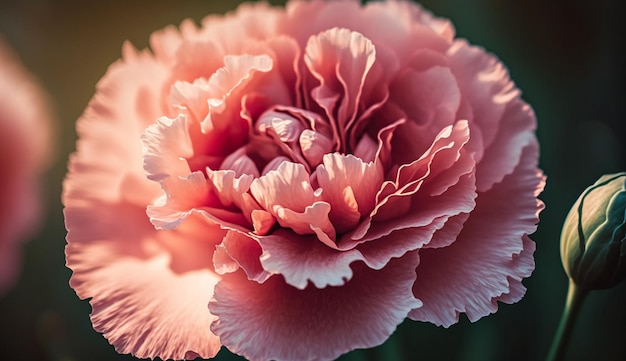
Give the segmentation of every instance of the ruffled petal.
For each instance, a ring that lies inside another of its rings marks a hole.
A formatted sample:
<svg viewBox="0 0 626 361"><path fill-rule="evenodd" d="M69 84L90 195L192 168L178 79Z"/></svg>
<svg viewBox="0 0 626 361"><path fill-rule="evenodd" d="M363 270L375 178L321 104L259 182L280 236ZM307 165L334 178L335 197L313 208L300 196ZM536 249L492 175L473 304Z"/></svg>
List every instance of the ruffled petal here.
<svg viewBox="0 0 626 361"><path fill-rule="evenodd" d="M186 36L183 42L173 52L174 58L169 70L170 74L170 80L172 84L178 81L189 82L193 82L197 79L207 79L221 67L224 65L223 58L225 54L221 48L217 45L213 39L204 39L198 36L195 24L187 22L182 24L190 24L194 29L190 27L187 31L194 34L190 36ZM168 96L170 93L168 87Z"/></svg>
<svg viewBox="0 0 626 361"><path fill-rule="evenodd" d="M476 206L470 215L456 241L447 247L432 249L424 249L420 251L421 263L417 270L418 278L413 288L415 295L424 302L424 307L411 312L410 317L415 320L426 321L447 327L457 322L460 312L466 313L471 322L496 311L498 299L508 303L517 302L524 294L521 280L529 276L534 268L532 256L534 245L526 236L535 231L539 213L544 206L536 197L544 187L544 178L536 168L538 156L537 143L533 144L525 148L520 162L513 173L507 176L486 193L479 193Z"/></svg>
<svg viewBox="0 0 626 361"><path fill-rule="evenodd" d="M288 18L278 26L280 31L291 35L298 40L300 44L305 44L309 37L328 29L332 26L349 29L360 33L372 40L376 47L386 47L403 63L413 49L425 47L445 51L454 37L454 29L448 20L437 18L417 4L409 2L371 2L362 7L358 1L309 2L301 1L293 1L286 4Z"/></svg>
<svg viewBox="0 0 626 361"><path fill-rule="evenodd" d="M449 68L449 62L448 58L445 54L426 48L422 48L414 51L411 55L408 67L413 70L419 73L423 72L434 67Z"/></svg>
<svg viewBox="0 0 626 361"><path fill-rule="evenodd" d="M267 44L274 54L275 66L280 74L280 77L285 84L286 88L290 90L290 102L285 104L301 106L300 102L302 97L300 85L301 85L301 77L299 65L301 54L301 50L295 40L289 36L285 35L281 35L267 40Z"/></svg>
<svg viewBox="0 0 626 361"><path fill-rule="evenodd" d="M375 195L383 182L383 171L379 163L366 163L352 155L342 155L337 152L323 156L323 165L318 166L316 172L318 183L323 190L322 197L332 206L329 216L337 231L341 233L354 227L360 220L362 216L367 216L374 207L375 203Z"/></svg>
<svg viewBox="0 0 626 361"><path fill-rule="evenodd" d="M273 170L258 178L254 179L250 187L250 191L262 208L275 217L281 226L290 228L299 234L318 234L322 242L332 245L335 238L335 230L328 216L331 208L329 204L320 200L319 190L313 190L309 180L309 175L302 164L298 164L287 161L281 161L277 169Z"/></svg>
<svg viewBox="0 0 626 361"><path fill-rule="evenodd" d="M370 267L378 269L384 266L390 259L399 257L408 252L422 248L437 247L454 242L458 234L455 224L458 216L469 213L475 206L474 198L476 194L474 190L474 175L470 173L461 177L456 185L441 196L433 198L427 198L418 204L428 201L430 206L424 212L417 209L409 211L409 215L398 222L387 222L380 224L374 223L369 231L363 238L352 241L342 239L338 242L341 249L349 249L351 245L356 244L357 249L363 254L365 261ZM447 231L448 222L452 222L452 229Z"/></svg>
<svg viewBox="0 0 626 361"><path fill-rule="evenodd" d="M280 207L275 207L276 216L278 223L284 227L288 227L298 234L304 235L313 233L317 234L321 241L332 247L334 244L336 231L332 223L329 218L329 213L332 207L327 203L318 201L307 207L301 212L294 211L288 208Z"/></svg>
<svg viewBox="0 0 626 361"><path fill-rule="evenodd" d="M256 165L252 159L247 155L244 147L237 150L226 157L220 165L220 169L233 171L236 177L238 178L244 175L248 175L256 178L260 176L260 173Z"/></svg>
<svg viewBox="0 0 626 361"><path fill-rule="evenodd" d="M248 205L244 196L248 191L253 180L253 176L248 174L243 174L239 176L232 170L215 170L207 169L208 178L211 183L220 202L225 207L229 207L236 206L241 209L245 209L249 213L252 209L246 209Z"/></svg>
<svg viewBox="0 0 626 361"><path fill-rule="evenodd" d="M177 27L170 25L160 30L156 31L151 34L149 39L150 47L157 58L166 63L174 63L176 53L183 42L183 36ZM195 27L190 19L187 19L181 24L181 28L186 28L190 26Z"/></svg>
<svg viewBox="0 0 626 361"><path fill-rule="evenodd" d="M432 220L430 223L420 227L401 229L384 236L377 238L375 242L365 242L358 245L357 249L362 255L364 262L370 267L374 269L380 269L386 266L391 259L400 257L409 252L423 247L431 241L434 233L442 228L447 218L445 215Z"/></svg>
<svg viewBox="0 0 626 361"><path fill-rule="evenodd" d="M423 246L426 248L437 248L449 246L451 244L455 241L462 230L464 224L468 218L470 214L469 212L463 212L465 213L460 213L451 217L446 221L445 225L439 229L433 234L432 239L428 243Z"/></svg>
<svg viewBox="0 0 626 361"><path fill-rule="evenodd" d="M391 2L383 3L373 2L366 5L364 13L366 20L358 25L357 31L362 31L375 42L376 46L384 46L393 51L403 66L414 49L433 49L439 51L445 51L454 36L454 29L449 20L434 17L433 14L423 8L418 4L410 2Z"/></svg>
<svg viewBox="0 0 626 361"><path fill-rule="evenodd" d="M311 37L306 45L304 59L309 70L321 84L312 90L311 96L326 112L334 129L334 133L338 135L341 143L340 150L347 144L346 131L356 119L360 100L365 80L374 62L376 55L375 46L361 34L347 29L334 28Z"/></svg>
<svg viewBox="0 0 626 361"><path fill-rule="evenodd" d="M485 151L483 157L477 165L477 172L479 176L477 179L477 189L480 191L486 191L494 184L502 180L504 176L513 172L515 164L519 163L524 148L536 141L535 130L535 117L534 112L530 106L517 97L507 104L496 138Z"/></svg>
<svg viewBox="0 0 626 361"><path fill-rule="evenodd" d="M243 3L237 7L236 11L222 15L209 15L202 19L201 23L202 25L200 30L202 38L210 39L214 39L219 48L226 54L234 54L246 49L249 43L270 38L277 33L276 30L277 24L283 22L284 13L281 9L271 6L265 2L250 2L248 3Z"/></svg>
<svg viewBox="0 0 626 361"><path fill-rule="evenodd" d="M224 66L216 71L209 79L207 85L209 96L207 100L208 104L208 113L201 125L202 131L207 134L220 135L222 140L218 143L224 147L216 146L212 147L217 151L234 147L233 151L244 143L249 133L249 125L247 121L241 118L242 100L245 94L244 89L251 88L256 92L269 96L273 99L290 99L288 94L276 71L272 72L274 65L273 59L267 55L246 55L228 55L224 57Z"/></svg>
<svg viewBox="0 0 626 361"><path fill-rule="evenodd" d="M150 181L145 177L140 137L145 128L161 116L163 105L160 100L161 86L165 85L168 74L164 66L156 61L146 52L139 53L128 42L124 46L124 58L110 66L106 74L97 85L95 94L89 105L77 123L77 131L79 138L76 146L78 151L70 157L69 171L64 184L64 198L70 197L78 200L95 199L102 201L115 202L121 199L131 199L139 204L147 205L159 191L158 183ZM129 181L137 185L130 189L120 186Z"/></svg>
<svg viewBox="0 0 626 361"><path fill-rule="evenodd" d="M200 123L206 116L209 110L209 106L207 100L211 95L208 87L207 80L202 77L191 82L176 81L172 86L169 98L169 102L172 107L173 108L186 115L195 123Z"/></svg>
<svg viewBox="0 0 626 361"><path fill-rule="evenodd" d="M92 311L91 319L95 329L103 334L119 353L129 353L141 358L192 359L198 356L205 358L213 357L220 349L220 339L210 331L209 325L216 318L205 308L220 277L212 271L211 259L213 246L222 239L224 232L217 228L191 219L175 231L156 231L148 221L143 208L123 203L111 204L93 202L87 206L74 206L70 201L65 210L68 232L66 252L67 265L73 272L70 283L81 299L91 298Z"/></svg>
<svg viewBox="0 0 626 361"><path fill-rule="evenodd" d="M508 291L499 296L494 300L510 304L516 303L522 299L526 292L526 288L522 283L523 279L529 277L532 273L535 267L535 264L533 256L536 246L534 242L527 236L523 236L522 239L524 248L520 254L513 255L513 261L514 267L521 271L518 272L520 273L509 276L509 287Z"/></svg>
<svg viewBox="0 0 626 361"><path fill-rule="evenodd" d="M456 40L446 53L449 59L450 69L457 80L467 108L471 108L471 118L467 118L472 122L476 134L481 138L474 138L469 147L475 152L477 163L481 161L483 154L489 154L485 150L489 148L494 141L498 140L501 129L511 127L504 114L511 101L519 97L520 92L510 79L506 67L492 55L487 53L479 47L471 46L464 40ZM493 184L501 180L504 176L512 171L512 167L516 162L509 162L509 167L503 168L503 172L495 176L487 174L478 189L486 190ZM526 126L533 127L535 120L533 115L526 120ZM516 124L511 128L518 128L521 124ZM519 147L515 152L519 154Z"/></svg>
<svg viewBox="0 0 626 361"><path fill-rule="evenodd" d="M428 151L413 163L402 167L398 170L395 182L386 181L382 189L377 196L379 201L372 213L373 220L377 221L371 232L368 225L359 227L351 237L356 240L364 237L367 231L367 239L373 239L389 233L393 230L427 225L434 219L444 215L452 216L462 212L469 212L474 208L475 188L474 170L475 166L472 156L463 149L469 138L469 131L467 122L459 122L453 127L449 127L442 131ZM471 173L471 177L463 177Z"/></svg>
<svg viewBox="0 0 626 361"><path fill-rule="evenodd" d="M191 214L194 209L207 206L208 200L212 195L211 189L204 175L200 172L194 172L185 178L169 177L160 182L166 194L147 207L147 214L151 221L157 229L174 229Z"/></svg>
<svg viewBox="0 0 626 361"><path fill-rule="evenodd" d="M141 142L144 156L143 164L148 178L155 181L159 181L169 176L180 177L187 177L190 173L190 169L186 159L193 155L193 150L189 134L185 117L182 115L174 119L163 117L159 118L156 123L148 127L143 133L141 137Z"/></svg>
<svg viewBox="0 0 626 361"><path fill-rule="evenodd" d="M415 267L418 262L417 254L413 253L391 262L382 270L374 271L357 262L353 266L354 277L341 287L328 287L321 289L310 286L301 290L286 284L280 276L272 277L262 284L250 281L240 272L223 276L223 280L216 286L214 299L209 303L209 310L219 318L210 327L230 350L251 360L310 360L333 359L353 349L371 347L382 344L402 321L410 310L419 307L421 303L408 291L415 280Z"/></svg>
<svg viewBox="0 0 626 361"><path fill-rule="evenodd" d="M271 273L264 269L260 261L263 250L258 241L244 234L234 231L228 231L221 244L216 249L216 253L213 258L216 269L224 270L221 274L233 272L237 269L241 268L246 274L249 279L261 283L271 276ZM234 265L230 262L234 262Z"/></svg>
<svg viewBox="0 0 626 361"><path fill-rule="evenodd" d="M298 164L287 161L282 161L276 170L271 170L261 177L254 179L250 187L251 193L263 208L267 210L271 213L275 214L279 208L286 208L298 212L302 212L308 206L312 204L319 198L312 187L309 180L309 175L302 164Z"/></svg>
<svg viewBox="0 0 626 361"><path fill-rule="evenodd" d="M316 165L321 163L324 155L331 152L333 147L331 139L330 139L321 133L306 129L300 134L299 143L301 151L303 155L310 165Z"/></svg>
<svg viewBox="0 0 626 361"><path fill-rule="evenodd" d="M404 111L410 121L417 123L417 127L412 127L411 131L402 132L394 136L394 142L392 148L394 152L394 161L400 164L404 164L420 157L440 130L457 122L456 114L461 102L461 94L456 81L449 69L437 66L421 72L417 72L413 70L406 70L398 75L397 79L391 84L391 94L390 99Z"/></svg>
<svg viewBox="0 0 626 361"><path fill-rule="evenodd" d="M220 68L210 77L206 86L210 97L208 100L212 111L218 112L223 111L226 105L224 100L239 87L243 86L252 76L254 72L269 72L273 67L273 61L269 56L265 55L254 56L250 55L246 55L236 56L230 55L224 57L224 67Z"/></svg>
<svg viewBox="0 0 626 361"><path fill-rule="evenodd" d="M330 248L323 244L314 236L302 236L283 230L259 238L263 253L260 259L264 269L274 274L282 274L288 284L299 289L305 289L310 281L316 288L324 288L328 286L342 286L354 276L350 266L354 261L363 259L361 253L355 249L343 252Z"/></svg>

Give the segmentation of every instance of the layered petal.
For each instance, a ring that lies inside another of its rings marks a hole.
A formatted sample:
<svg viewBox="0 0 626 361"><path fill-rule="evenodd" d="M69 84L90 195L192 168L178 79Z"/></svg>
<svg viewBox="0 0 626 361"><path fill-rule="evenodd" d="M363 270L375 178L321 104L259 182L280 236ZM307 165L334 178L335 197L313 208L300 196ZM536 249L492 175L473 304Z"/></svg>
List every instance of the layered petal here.
<svg viewBox="0 0 626 361"><path fill-rule="evenodd" d="M66 251L67 266L74 271L70 283L81 299L91 298L92 311L91 319L95 329L103 334L120 353L130 353L140 358L157 357L164 359L190 359L199 356L205 358L214 356L220 349L219 339L208 328L214 317L205 308L220 277L214 273L210 260L214 245L221 240L224 234L219 228L210 226L202 222L190 220L175 231L156 231L146 218L144 209L125 203L110 204L94 202L88 206L77 207L70 205L65 209L66 225L69 230Z"/></svg>
<svg viewBox="0 0 626 361"><path fill-rule="evenodd" d="M240 55L242 56L225 56L224 61L225 65L214 73L208 81L207 86L207 92L210 94L207 100L208 104L208 112L207 116L202 122L202 127L205 132L209 132L215 129L222 129L227 125L216 121L215 116L222 113L227 109L227 102L235 93L239 89L246 85L251 79L254 72L267 72L271 70L273 66L272 58L265 56ZM231 103L234 100L230 99Z"/></svg>
<svg viewBox="0 0 626 361"><path fill-rule="evenodd" d="M390 87L391 91L390 100L400 107L404 112L409 120L417 124L411 126L410 131L402 132L394 136L393 148L394 152L394 161L399 164L407 163L420 157L440 130L455 123L458 119L456 115L461 102L461 94L456 80L448 68L437 66L421 72L408 69L399 74Z"/></svg>
<svg viewBox="0 0 626 361"><path fill-rule="evenodd" d="M281 226L290 228L299 234L318 234L322 242L332 244L335 237L335 230L329 218L329 213L331 208L329 204L320 200L320 192L312 188L309 179L309 175L302 165L283 160L276 170L271 171L261 177L255 179L250 186L251 193L262 207L277 219Z"/></svg>
<svg viewBox="0 0 626 361"><path fill-rule="evenodd" d="M79 139L76 152L70 160L69 171L64 183L63 203L68 234L66 252L67 265L73 272L70 284L81 298L91 298L93 327L104 334L119 352L135 354L139 357L156 357L178 359L215 356L220 347L219 339L207 329L213 317L206 310L206 304L218 279L209 262L204 263L203 253L210 261L212 240L217 243L223 236L222 231L197 221L173 231L156 231L146 216L146 207L159 193L159 183L150 180L143 174L142 146L140 140L144 128L159 118L164 108L160 100L161 88L168 76L165 67L145 52L138 53L128 44L124 45L124 59L112 65L106 75L98 84L96 94L77 125ZM187 326L183 329L177 326L182 319Z"/></svg>
<svg viewBox="0 0 626 361"><path fill-rule="evenodd" d="M330 120L335 135L340 143L338 149L344 149L347 142L347 130L355 120L365 80L376 58L375 46L369 40L359 33L345 29L333 28L310 38L306 46L304 60L309 70L321 84L312 90L311 94L313 98L325 111Z"/></svg>
<svg viewBox="0 0 626 361"><path fill-rule="evenodd" d="M343 156L337 153L333 153L323 156L323 164L316 169L317 180L323 191L322 198L331 205L330 218L337 231L341 233L352 228L360 221L362 216L366 216L374 208L376 200L375 195L380 188L383 180L383 171L379 163L366 163L354 156L350 155Z"/></svg>
<svg viewBox="0 0 626 361"><path fill-rule="evenodd" d="M429 225L436 219L443 216L447 219L460 213L470 212L474 207L476 194L475 188L474 158L464 150L469 134L466 122L460 122L454 126L442 131L428 151L414 163L399 168L395 181L386 181L377 195L378 203L372 213L372 221L360 224L349 237L354 240L370 240L379 238L396 230Z"/></svg>
<svg viewBox="0 0 626 361"><path fill-rule="evenodd" d="M203 174L199 172L194 172L185 178L169 177L160 182L166 194L156 200L153 204L148 206L146 212L151 221L157 229L174 229L197 208L208 206L210 197L215 197Z"/></svg>
<svg viewBox="0 0 626 361"><path fill-rule="evenodd" d="M215 268L220 274L224 274L233 272L240 268L244 271L249 279L262 283L272 274L262 267L260 259L263 250L257 240L247 235L232 230L228 231L221 244L217 246L213 259Z"/></svg>
<svg viewBox="0 0 626 361"><path fill-rule="evenodd" d="M383 343L412 309L420 307L420 302L407 290L415 280L415 268L418 262L417 254L413 253L406 257L393 261L381 271L374 271L357 262L353 265L354 275L351 280L340 287L328 287L321 289L310 286L302 290L286 284L281 277L274 276L262 284L250 281L240 273L227 274L216 287L214 298L209 304L210 312L218 317L210 328L230 350L252 360L306 360L333 359L354 348L372 347Z"/></svg>
<svg viewBox="0 0 626 361"><path fill-rule="evenodd" d="M76 146L77 150L70 158L69 171L64 183L64 199L73 199L77 202L93 199L108 202L113 202L123 199L131 199L138 204L147 205L158 192L159 186L145 177L143 167L142 147L140 141L141 135L146 127L160 117L163 104L160 100L160 87L164 86L168 75L166 68L145 52L138 52L127 42L124 46L123 59L110 66L106 74L97 85L95 94L76 126L79 139Z"/></svg>
<svg viewBox="0 0 626 361"><path fill-rule="evenodd" d="M193 150L185 116L180 116L174 119L166 118L165 117L158 119L156 124L149 126L143 133L141 137L141 142L144 156L143 164L149 179L159 181L170 176L177 177L187 177L190 173L190 169L186 159L193 156Z"/></svg>
<svg viewBox="0 0 626 361"><path fill-rule="evenodd" d="M281 274L288 284L299 289L305 289L309 283L320 289L329 286L341 286L350 280L353 275L351 264L355 261L364 259L361 253L356 249L340 252L322 243L314 236L303 236L287 231L278 231L258 239L263 251L260 259L264 269L274 274Z"/></svg>
<svg viewBox="0 0 626 361"><path fill-rule="evenodd" d="M457 322L460 312L466 313L472 322L497 310L497 301L501 300L509 303L518 301L525 292L520 280L529 276L534 268L533 258L534 244L527 236L535 231L539 212L543 206L536 198L543 188L544 182L540 172L536 169L537 159L537 143L533 144L525 148L520 162L513 172L487 192L479 194L476 205L455 242L449 246L435 249L425 249L420 252L421 263L417 270L418 277L413 289L416 296L424 302L423 308L411 311L410 318L415 320L426 321L447 327Z"/></svg>
<svg viewBox="0 0 626 361"><path fill-rule="evenodd" d="M496 138L489 147L485 149L484 155L477 166L477 171L480 176L477 182L477 187L480 191L484 191L488 189L495 183L500 181L504 176L513 172L515 165L519 163L524 148L536 142L535 131L535 117L534 112L530 106L517 97L507 103Z"/></svg>
<svg viewBox="0 0 626 361"><path fill-rule="evenodd" d="M487 151L494 141L503 140L498 133L507 128L517 130L523 127L534 130L535 118L531 111L526 110L519 113L517 108L513 113L505 114L511 102L519 98L520 92L509 78L507 70L502 63L479 47L471 46L464 40L456 40L452 46L446 51L451 71L457 80L464 99L459 115L467 116L471 114L469 118L475 125L475 132L477 136L470 145L476 155L477 163L481 161L483 154L490 153L492 157L504 151L503 158L510 162L499 172L492 170L492 174L486 175L479 182L479 189L485 190L511 172L516 161L512 159L510 153L519 155L519 151L524 145L518 145L519 139L512 141L512 147L503 147L497 151ZM519 119L520 115L525 115L523 120ZM518 119L510 121L511 116Z"/></svg>
<svg viewBox="0 0 626 361"><path fill-rule="evenodd" d="M251 193L263 208L271 212L276 212L280 208L287 208L298 212L302 211L308 206L314 203L319 197L311 185L309 179L309 175L302 165L287 161L282 161L276 170L272 170L263 176L255 179L250 186Z"/></svg>
<svg viewBox="0 0 626 361"><path fill-rule="evenodd" d="M527 235L535 230L542 204L536 199L545 182L537 166L538 151L533 110L521 100L503 65L482 50L455 39L453 25L410 2L291 1L282 10L265 3L241 5L236 12L204 19L199 27L187 20L179 29L167 28L150 37L154 55L125 46L123 59L111 66L77 127L80 139L65 182L63 199L68 230L67 263L73 272L71 284L81 298L91 298L93 324L119 351L143 357L184 359L215 356L221 344L250 360L331 360L353 349L380 345L406 317L446 326L456 323L461 312L472 321L497 310L497 302L517 302L525 292L521 281L532 273L534 244Z"/></svg>

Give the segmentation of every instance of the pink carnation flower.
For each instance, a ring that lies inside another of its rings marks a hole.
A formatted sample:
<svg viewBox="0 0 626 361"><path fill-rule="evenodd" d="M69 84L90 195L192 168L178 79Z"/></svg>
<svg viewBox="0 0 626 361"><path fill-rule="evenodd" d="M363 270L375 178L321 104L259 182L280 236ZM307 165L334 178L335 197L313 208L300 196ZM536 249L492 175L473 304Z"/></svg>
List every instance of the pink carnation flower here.
<svg viewBox="0 0 626 361"><path fill-rule="evenodd" d="M24 67L0 33L0 168L2 172L0 179L0 296L4 295L17 279L20 262L20 244L34 234L33 230L40 221L40 199L38 185L38 177L49 162L51 120L46 96L44 92Z"/></svg>
<svg viewBox="0 0 626 361"><path fill-rule="evenodd" d="M150 39L151 51L137 51L128 43L123 46L123 58L109 68L77 127L80 138L64 186L68 267L74 271L70 282L80 298L91 298L93 324L121 353L174 359L211 358L223 346L252 360L329 360L356 348L369 348L383 343L406 317L448 327L464 312L472 322L497 310L497 302L514 303L524 296L522 281L532 273L534 244L527 236L535 231L542 204L537 198L545 182L537 167L538 151L533 110L522 99L501 63L481 49L455 39L453 25L408 2L377 2L362 6L356 1L290 1L285 9L247 3L229 15L207 17L199 28L189 21L154 33Z"/></svg>

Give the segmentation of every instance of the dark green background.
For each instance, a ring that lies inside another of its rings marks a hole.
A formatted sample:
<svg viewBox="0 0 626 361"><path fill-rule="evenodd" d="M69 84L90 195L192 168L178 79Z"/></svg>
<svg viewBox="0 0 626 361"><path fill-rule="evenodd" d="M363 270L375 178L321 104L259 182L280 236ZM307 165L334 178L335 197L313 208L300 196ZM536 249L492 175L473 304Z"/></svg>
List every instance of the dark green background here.
<svg viewBox="0 0 626 361"><path fill-rule="evenodd" d="M538 134L541 144L541 166L548 176L548 185L541 197L547 204L537 233L532 237L537 243L535 272L524 284L529 288L526 297L516 305L502 305L497 313L472 324L463 315L459 324L443 329L430 324L406 321L386 344L376 349L352 352L341 359L348 360L540 360L545 357L562 309L567 283L559 258L559 233L565 215L580 192L604 173L626 170L624 95L624 34L619 24L625 14L623 1L559 1L541 0L497 1L429 0L421 3L436 14L454 21L458 35L495 53L508 67L514 80L536 112L539 124ZM237 2L213 1L106 1L95 3L84 1L0 0L0 30L19 53L24 62L41 81L53 98L58 120L57 162L45 177L47 217L39 237L24 246L24 267L19 284L0 301L0 359L5 360L132 360L131 356L117 355L103 337L92 329L88 317L90 307L87 301L80 301L67 283L71 273L64 265L64 230L60 194L67 156L74 149L75 135L73 126L93 94L95 84L109 65L119 57L122 41L129 39L140 48L146 47L149 33L168 24L176 24L188 17L198 20L208 13L221 13L236 6ZM622 283L613 289L591 293L584 305L568 355L570 360L626 360L626 285ZM219 360L237 359L224 350L218 356Z"/></svg>

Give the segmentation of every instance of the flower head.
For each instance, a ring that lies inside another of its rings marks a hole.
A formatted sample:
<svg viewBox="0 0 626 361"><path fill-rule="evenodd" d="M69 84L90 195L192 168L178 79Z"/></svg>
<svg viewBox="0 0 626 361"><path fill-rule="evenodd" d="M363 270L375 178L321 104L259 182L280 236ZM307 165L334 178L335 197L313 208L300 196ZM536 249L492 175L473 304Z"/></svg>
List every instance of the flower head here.
<svg viewBox="0 0 626 361"><path fill-rule="evenodd" d="M0 179L0 297L16 282L20 262L19 251L21 242L32 236L40 217L40 202L38 178L49 162L51 117L47 98L40 86L33 78L0 34L0 168L2 172Z"/></svg>
<svg viewBox="0 0 626 361"><path fill-rule="evenodd" d="M453 25L408 2L376 2L362 6L356 1L290 1L285 9L246 3L231 14L206 18L199 27L188 21L152 34L150 51L139 51L125 43L122 59L111 66L77 126L80 139L63 188L67 231L67 264L73 271L71 284L81 298L92 298L92 323L120 352L145 357L176 358L213 357L222 345L252 360L331 359L353 349L381 345L405 318L448 326L457 322L461 312L474 321L497 310L497 301L515 303L524 295L523 279L532 273L534 244L527 236L535 230L542 204L537 198L545 180L537 168L538 152L533 111L521 98L502 64L482 50L455 39Z"/></svg>
<svg viewBox="0 0 626 361"><path fill-rule="evenodd" d="M561 254L564 268L569 277L579 286L586 290L607 288L612 287L625 278L626 274L626 173L603 175L598 181L584 191L571 209L564 224L561 239Z"/></svg>

